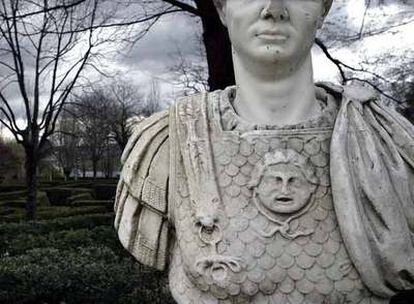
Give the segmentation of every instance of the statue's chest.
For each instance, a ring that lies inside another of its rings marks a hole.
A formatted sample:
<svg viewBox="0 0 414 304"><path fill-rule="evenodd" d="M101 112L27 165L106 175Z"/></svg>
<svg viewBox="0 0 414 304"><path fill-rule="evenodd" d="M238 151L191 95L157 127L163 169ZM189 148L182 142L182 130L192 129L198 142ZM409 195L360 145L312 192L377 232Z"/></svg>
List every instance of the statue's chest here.
<svg viewBox="0 0 414 304"><path fill-rule="evenodd" d="M170 276L182 281L179 285L183 296L196 297L212 296L222 300L235 298L244 299L249 303L263 303L257 299L272 299L278 303L287 303L287 298L292 298L297 303L321 303L326 300L336 303L345 299L352 300L362 299L366 292L348 256L341 237L333 206L329 175L329 153L331 129L319 130L254 131L240 136L231 132L214 133L211 138L214 167L223 213L219 223L221 239L216 246L216 253L200 240L193 218L194 212L187 185L189 181L181 174L178 183L178 198L174 212L177 240ZM225 261L216 260L215 256L225 257ZM199 264L207 258L210 263ZM172 281L172 292L177 289Z"/></svg>

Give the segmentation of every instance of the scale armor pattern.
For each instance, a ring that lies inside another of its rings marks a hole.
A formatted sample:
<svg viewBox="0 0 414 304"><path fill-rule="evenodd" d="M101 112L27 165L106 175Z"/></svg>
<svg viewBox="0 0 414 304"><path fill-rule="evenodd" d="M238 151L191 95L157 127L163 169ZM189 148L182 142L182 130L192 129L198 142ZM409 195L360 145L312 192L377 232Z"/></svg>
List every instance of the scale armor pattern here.
<svg viewBox="0 0 414 304"><path fill-rule="evenodd" d="M170 267L170 287L174 296L181 303L261 303L293 304L310 303L314 304L327 303L335 304L350 303L387 303L371 294L363 284L348 255L340 233L333 206L329 174L329 152L332 129L314 129L274 130L263 135L254 132L241 136L234 132L221 131L212 133L212 145L218 185L226 216L222 218L223 238L217 248L219 254L240 258L243 262L243 270L238 273L230 273L228 280L220 286L207 280L194 269L195 259L209 254L207 246L200 241L193 223L193 216L185 174L177 171L178 200L175 204L175 216L176 240ZM310 210L289 223L290 231L314 230L311 235L288 239L277 232L270 237L264 237L262 233L269 230L273 223L259 211L252 201L252 190L247 187L254 167L266 154L277 149L290 149L310 159L320 183L317 187Z"/></svg>

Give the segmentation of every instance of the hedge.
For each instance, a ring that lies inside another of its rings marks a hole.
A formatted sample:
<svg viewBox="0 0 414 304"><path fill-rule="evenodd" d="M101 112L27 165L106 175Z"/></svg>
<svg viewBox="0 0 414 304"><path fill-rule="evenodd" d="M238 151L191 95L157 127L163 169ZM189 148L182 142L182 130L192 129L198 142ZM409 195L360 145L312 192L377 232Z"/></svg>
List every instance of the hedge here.
<svg viewBox="0 0 414 304"><path fill-rule="evenodd" d="M58 189L69 192L65 204L72 200L71 206L38 206L36 214L37 222L22 221L26 216L23 201L19 199L0 205L0 304L61 303L70 304L74 303L85 304L101 303L128 304L136 303L145 304L171 304L175 303L169 293L165 274L139 265L120 244L113 226L114 217L112 200L91 200L93 189L67 187L48 188L49 194ZM114 189L114 185L109 185L108 189ZM21 221L4 223L4 221L20 221Z"/></svg>
<svg viewBox="0 0 414 304"><path fill-rule="evenodd" d="M50 248L34 249L29 251L24 255L8 257L3 257L0 266L0 303L60 303L64 302L68 304L93 303L140 303L163 304L174 303L167 289L165 276L161 273L150 271L134 262L132 258L118 256L109 248L102 246L92 246L75 248L68 250Z"/></svg>
<svg viewBox="0 0 414 304"><path fill-rule="evenodd" d="M77 207L84 206L82 207L91 206L105 206L109 209L112 210L114 205L114 201L112 200L79 200L72 202L71 206L73 207Z"/></svg>
<svg viewBox="0 0 414 304"><path fill-rule="evenodd" d="M27 195L27 191L25 190L19 190L17 191L16 191L0 193L0 201L4 201L12 199L16 199L25 197Z"/></svg>
<svg viewBox="0 0 414 304"><path fill-rule="evenodd" d="M71 204L69 205L73 205L74 202L82 200L82 201L87 200L93 200L94 198L90 192L86 192L88 193L82 193L74 195L71 196L67 198L67 202Z"/></svg>
<svg viewBox="0 0 414 304"><path fill-rule="evenodd" d="M5 206L8 207L16 207L24 208L25 206L27 192L26 190L24 191L18 191L5 193L1 193L0 196L0 208ZM49 206L50 204L48 197L46 193L46 192L41 191L37 191L37 205L40 206Z"/></svg>
<svg viewBox="0 0 414 304"><path fill-rule="evenodd" d="M106 213L112 211L112 206L108 205L95 205L93 206L85 206L73 207L61 206L57 207L41 208L37 209L36 216L36 220L53 220L59 218L70 217L79 215L92 214L99 214ZM7 215L2 216L0 221L7 222L19 222L26 220L26 211L23 209L14 209L14 212Z"/></svg>
<svg viewBox="0 0 414 304"><path fill-rule="evenodd" d="M95 191L96 199L101 200L113 200L116 194L116 190L117 184L111 184L107 183L105 184L96 184L92 185L92 187L94 190Z"/></svg>
<svg viewBox="0 0 414 304"><path fill-rule="evenodd" d="M101 245L107 247L116 252L121 253L125 251L118 240L114 228L111 226L98 226L91 229L84 229L54 231L47 233L39 233L39 231L34 230L28 233L22 233L14 235L2 236L0 239L2 245L0 248L0 256L14 256L23 254L32 249L49 247L68 250L73 248L93 246L94 245Z"/></svg>
<svg viewBox="0 0 414 304"><path fill-rule="evenodd" d="M4 193L9 192L21 191L26 189L26 185L9 185L5 184L7 185L0 185L0 194Z"/></svg>
<svg viewBox="0 0 414 304"><path fill-rule="evenodd" d="M75 195L89 193L93 198L94 196L94 192L92 189L84 188L59 187L58 187L56 188L51 188L45 189L46 192L48 197L51 204L56 206L63 205L67 205L71 203L69 201L68 203L68 198Z"/></svg>
<svg viewBox="0 0 414 304"><path fill-rule="evenodd" d="M91 229L94 227L104 225L113 225L114 218L112 213L101 213L99 214L90 214L73 216L64 218L60 218L53 220L32 222L10 223L0 223L0 237L6 236L12 236L21 233L33 233L33 231L37 231L39 233L48 233L52 231L71 230L88 228Z"/></svg>
<svg viewBox="0 0 414 304"><path fill-rule="evenodd" d="M1 202L0 203L0 207L2 207L6 209L11 208L19 208L24 209L27 201L23 199L19 199L21 200L9 200Z"/></svg>

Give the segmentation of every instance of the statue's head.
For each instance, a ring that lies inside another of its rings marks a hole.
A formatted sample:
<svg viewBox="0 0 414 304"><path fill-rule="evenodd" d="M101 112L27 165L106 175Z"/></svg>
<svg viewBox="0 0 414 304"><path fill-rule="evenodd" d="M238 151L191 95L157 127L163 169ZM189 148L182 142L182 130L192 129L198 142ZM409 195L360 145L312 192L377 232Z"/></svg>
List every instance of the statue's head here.
<svg viewBox="0 0 414 304"><path fill-rule="evenodd" d="M289 61L293 62L308 55L314 41L317 29L321 27L324 19L332 4L332 0L214 0L221 20L228 30L234 51L240 56L247 57L254 61L272 62Z"/></svg>

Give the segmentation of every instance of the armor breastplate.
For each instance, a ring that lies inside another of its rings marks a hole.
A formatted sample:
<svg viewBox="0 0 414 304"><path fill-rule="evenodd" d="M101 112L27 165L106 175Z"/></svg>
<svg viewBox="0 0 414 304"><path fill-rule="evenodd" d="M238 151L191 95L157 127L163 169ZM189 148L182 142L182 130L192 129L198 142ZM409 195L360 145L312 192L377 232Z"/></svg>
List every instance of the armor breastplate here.
<svg viewBox="0 0 414 304"><path fill-rule="evenodd" d="M297 128L268 130L254 130L245 132L225 131L220 127L220 110L214 100L208 113L213 167L222 207L218 218L219 230L212 232L211 238L219 237L219 241L210 243L203 241L200 228L194 224L195 218L194 203L188 187L188 178L182 165L177 167L177 194L173 212L176 232L176 241L170 268L170 288L175 298L181 303L316 303L381 303L364 286L348 255L339 230L333 206L329 174L329 153L332 127Z"/></svg>

